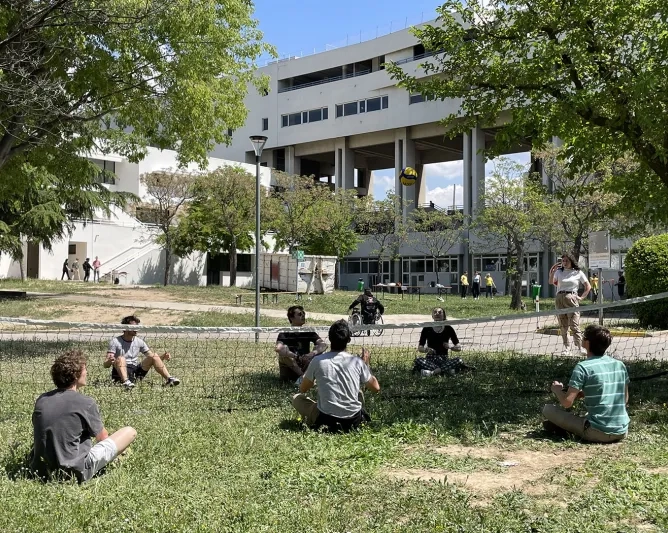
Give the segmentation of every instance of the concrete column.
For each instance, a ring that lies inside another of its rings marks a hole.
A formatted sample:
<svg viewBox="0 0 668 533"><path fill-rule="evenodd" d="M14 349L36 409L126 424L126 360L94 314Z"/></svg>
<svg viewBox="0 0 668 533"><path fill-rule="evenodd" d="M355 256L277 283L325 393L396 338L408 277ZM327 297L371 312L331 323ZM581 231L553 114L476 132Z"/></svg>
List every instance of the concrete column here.
<svg viewBox="0 0 668 533"><path fill-rule="evenodd" d="M348 137L343 137L336 140L335 145L335 186L337 190L340 188L346 190L354 188L355 155L353 150L349 148Z"/></svg>
<svg viewBox="0 0 668 533"><path fill-rule="evenodd" d="M395 131L395 191L400 198L405 202L409 202L409 206L404 206L403 215L404 223L408 215L420 202L420 195L424 198L422 174L422 166L419 161L417 152L415 148L415 144L412 140L407 129L400 129ZM418 179L415 185L408 187L403 185L400 180L400 176L401 170L406 167L412 167L418 171Z"/></svg>
<svg viewBox="0 0 668 533"><path fill-rule="evenodd" d="M484 131L479 127L475 127L471 133L471 201L473 213L477 209L484 206L481 205L483 196L485 191L485 157L484 153L485 145L485 138Z"/></svg>
<svg viewBox="0 0 668 533"><path fill-rule="evenodd" d="M295 155L295 146L289 146L285 148L285 158L286 172L290 174L301 175L301 158Z"/></svg>
<svg viewBox="0 0 668 533"><path fill-rule="evenodd" d="M469 133L463 133L463 202L464 215L469 218L473 215L472 192L472 135ZM466 270L470 270L470 251L469 242L472 237L470 230L467 230L467 238L463 245L463 250L460 266L460 275Z"/></svg>

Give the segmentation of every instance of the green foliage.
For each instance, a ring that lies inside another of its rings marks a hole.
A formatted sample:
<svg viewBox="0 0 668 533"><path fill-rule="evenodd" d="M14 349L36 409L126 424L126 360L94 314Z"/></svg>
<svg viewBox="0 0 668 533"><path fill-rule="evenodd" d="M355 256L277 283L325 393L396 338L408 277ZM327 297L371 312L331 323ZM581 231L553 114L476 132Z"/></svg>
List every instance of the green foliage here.
<svg viewBox="0 0 668 533"><path fill-rule="evenodd" d="M443 120L450 135L457 135L478 125L494 127L501 124L493 151L497 154L530 137L536 146L544 146L556 135L565 142L568 156L578 167L593 169L601 157L617 158L629 151L641 164L631 175L614 177L615 190L627 196L627 208L658 221L666 221L665 201L668 196L668 125L664 118L668 103L668 6L663 0L583 0L576 2L556 2L552 0L473 0L466 2L447 0L438 9L438 24L417 28L413 32L426 48L438 53L421 64L427 77L414 75L413 67L389 65L387 70L405 89L438 99L455 99L457 110Z"/></svg>
<svg viewBox="0 0 668 533"><path fill-rule="evenodd" d="M626 289L629 297L638 297L668 291L668 234L665 234L638 239L627 253L624 266L627 285ZM634 311L642 327L650 327L660 329L668 329L668 302L661 300L660 301L643 303L634 306Z"/></svg>
<svg viewBox="0 0 668 533"><path fill-rule="evenodd" d="M255 177L239 166L223 166L215 170L198 176L194 182L192 200L188 205L185 215L179 219L178 225L175 229L174 250L177 255L187 255L195 251L216 253L225 252L230 253L230 285L236 285L237 257L237 250L249 251L254 243L253 233L255 228Z"/></svg>
<svg viewBox="0 0 668 533"><path fill-rule="evenodd" d="M128 201L135 199L133 194L112 192L97 181L102 172L96 165L87 160L56 150L41 149L32 153L30 158L12 160L0 170L0 253L4 251L16 259L22 258L22 242L26 240L50 249L53 242L67 237L70 233L75 219L92 220L97 211L109 215L112 205L123 209Z"/></svg>
<svg viewBox="0 0 668 533"><path fill-rule="evenodd" d="M316 255L331 255L342 257L352 252L356 247L359 240L354 230L352 223L358 201L351 192L343 192L333 193L327 185L314 181L313 177L290 175L276 170L273 175L275 186L267 200L262 212L268 230L275 232L276 248L292 250L299 248Z"/></svg>
<svg viewBox="0 0 668 533"><path fill-rule="evenodd" d="M488 250L492 245L507 250L509 262L507 272L513 282L511 307L518 310L521 306L521 282L523 274L525 254L533 241L553 244L559 233L554 231L558 226L560 212L549 199L544 189L533 176L528 176L525 167L508 159L501 158L493 173L492 179L487 181L482 204L475 216L472 225L475 235L473 248L480 247Z"/></svg>

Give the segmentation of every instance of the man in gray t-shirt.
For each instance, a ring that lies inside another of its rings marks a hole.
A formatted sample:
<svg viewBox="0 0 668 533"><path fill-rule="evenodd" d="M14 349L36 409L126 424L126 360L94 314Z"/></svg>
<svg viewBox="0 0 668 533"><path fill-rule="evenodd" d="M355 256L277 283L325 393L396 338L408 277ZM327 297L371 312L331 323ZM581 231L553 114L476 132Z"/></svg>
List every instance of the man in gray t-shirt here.
<svg viewBox="0 0 668 533"><path fill-rule="evenodd" d="M123 428L110 436L103 425L97 404L93 399L78 392L86 383L87 373L85 356L79 351L70 351L58 357L51 368L51 375L57 388L40 396L36 401L32 419L34 434L34 444L30 468L38 477L47 480L59 475L74 477L80 482L87 481L133 442L136 436L136 431L130 427ZM96 441L94 447L91 441L93 437Z"/></svg>
<svg viewBox="0 0 668 533"><path fill-rule="evenodd" d="M331 431L348 431L359 426L365 416L360 394L364 386L377 393L380 389L377 379L373 376L369 367L369 353L365 348L361 358L350 354L345 351L351 339L348 324L342 319L330 326L329 335L332 351L315 357L307 369L300 387L300 393L294 396L292 402L294 407L302 416L307 424L315 429L325 426ZM316 383L318 388L318 399L317 403L305 395Z"/></svg>
<svg viewBox="0 0 668 533"><path fill-rule="evenodd" d="M168 351L161 355L154 354L142 339L138 338L136 330L125 330L123 334L110 340L104 365L105 368L112 367L112 381L122 383L127 390L134 387L135 381L143 379L152 367L166 380L164 386L175 386L180 384L180 380L169 373L165 365L165 361L169 361L171 357ZM140 319L133 315L122 319L121 324L128 325L139 325ZM139 358L140 352L144 356L140 362Z"/></svg>

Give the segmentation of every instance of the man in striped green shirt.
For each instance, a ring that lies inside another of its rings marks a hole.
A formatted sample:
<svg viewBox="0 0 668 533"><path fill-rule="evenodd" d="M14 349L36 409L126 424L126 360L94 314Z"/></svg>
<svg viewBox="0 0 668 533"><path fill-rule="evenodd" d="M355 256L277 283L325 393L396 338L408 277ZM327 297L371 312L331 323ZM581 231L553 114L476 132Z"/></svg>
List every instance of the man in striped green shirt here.
<svg viewBox="0 0 668 533"><path fill-rule="evenodd" d="M628 374L624 363L605 354L612 340L609 330L599 325L590 325L585 330L582 346L587 350L587 359L578 363L574 369L566 391L562 383L555 381L550 388L563 408L569 409L577 398L584 398L584 403L587 413L584 418L565 411L554 405L546 405L542 411L547 420L544 424L545 429L552 432L566 432L574 434L587 441L602 443L616 442L623 439L628 432L629 418L626 408L628 401Z"/></svg>

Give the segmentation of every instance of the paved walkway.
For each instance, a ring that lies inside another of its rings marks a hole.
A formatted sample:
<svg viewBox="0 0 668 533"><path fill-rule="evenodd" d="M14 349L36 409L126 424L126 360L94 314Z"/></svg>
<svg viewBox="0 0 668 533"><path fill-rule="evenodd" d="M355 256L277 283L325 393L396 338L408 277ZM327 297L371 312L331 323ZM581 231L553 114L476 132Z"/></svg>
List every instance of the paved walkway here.
<svg viewBox="0 0 668 533"><path fill-rule="evenodd" d="M101 296L90 296L75 294L49 295L54 299L122 307L189 311L194 312L205 312L214 311L233 314L254 314L254 307L243 307L208 304L198 304L168 301L141 301L122 299L112 299ZM398 315L383 315L384 323L391 324L423 322L432 320L429 315L405 314ZM346 318L348 314L334 314L309 312L308 317L314 320L333 322L342 318ZM261 308L261 316L286 319L286 310ZM43 297L48 295L35 293L34 295Z"/></svg>

